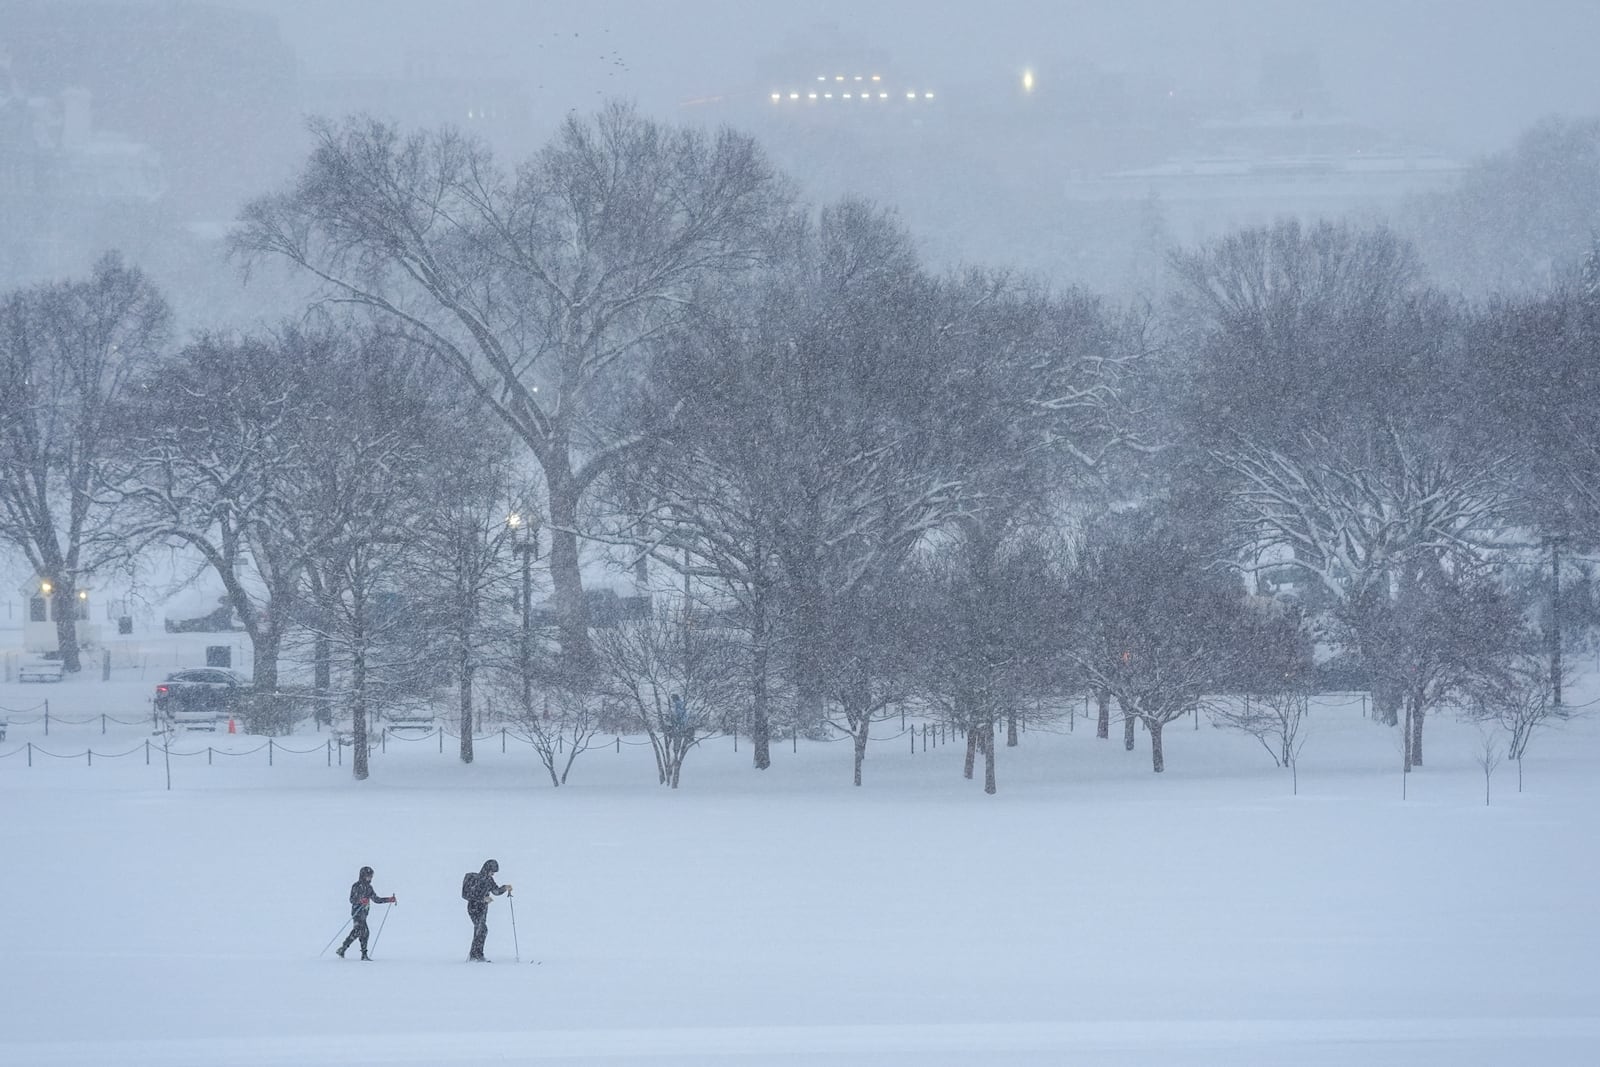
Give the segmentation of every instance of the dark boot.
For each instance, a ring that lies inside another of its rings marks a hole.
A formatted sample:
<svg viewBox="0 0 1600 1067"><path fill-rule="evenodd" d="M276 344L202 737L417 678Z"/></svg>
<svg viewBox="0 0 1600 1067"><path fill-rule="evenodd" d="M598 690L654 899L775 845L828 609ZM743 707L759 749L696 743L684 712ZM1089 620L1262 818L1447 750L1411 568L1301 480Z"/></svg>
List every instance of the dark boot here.
<svg viewBox="0 0 1600 1067"><path fill-rule="evenodd" d="M370 962L372 958L364 951L360 957L360 960Z"/></svg>
<svg viewBox="0 0 1600 1067"><path fill-rule="evenodd" d="M336 955L341 958L344 958L346 951L350 944L346 943L336 950Z"/></svg>

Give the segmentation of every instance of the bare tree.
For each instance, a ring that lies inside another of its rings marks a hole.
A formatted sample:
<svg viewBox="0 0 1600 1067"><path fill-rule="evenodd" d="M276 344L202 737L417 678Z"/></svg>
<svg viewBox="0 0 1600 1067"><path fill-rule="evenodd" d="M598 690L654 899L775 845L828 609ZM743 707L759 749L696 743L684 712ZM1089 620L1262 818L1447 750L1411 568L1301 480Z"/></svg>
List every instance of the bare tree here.
<svg viewBox="0 0 1600 1067"><path fill-rule="evenodd" d="M499 423L488 423L480 410L466 404L446 405L432 421L443 433L430 447L419 473L424 495L405 524L417 539L416 551L409 554L411 572L408 582L422 596L427 624L447 639L456 688L460 760L466 764L474 761L474 686L480 669L491 661L495 635L513 625L505 606L514 598L516 561L511 554L518 545L521 518L537 509L526 493L510 488L525 479L507 454L508 435Z"/></svg>
<svg viewBox="0 0 1600 1067"><path fill-rule="evenodd" d="M915 570L910 612L903 622L915 646L910 651L912 686L950 721L966 729L969 741L965 773L970 779L978 750L985 756L984 789L989 795L997 791L994 736L1000 721L1008 722L1008 746L1015 743L1016 718L1060 680L1059 649L1065 635L1060 607L1066 596L1050 550L1036 538L1020 534L999 545L959 538Z"/></svg>
<svg viewBox="0 0 1600 1067"><path fill-rule="evenodd" d="M1238 730L1256 738L1278 766L1290 769L1294 794L1298 792L1298 759L1308 735L1306 729L1314 677L1313 641L1297 604L1258 596L1246 596L1238 647L1231 653L1236 669L1230 691L1242 695L1212 701L1208 708L1213 726Z"/></svg>
<svg viewBox="0 0 1600 1067"><path fill-rule="evenodd" d="M677 789L684 760L703 740L723 729L738 707L740 669L736 661L736 645L687 605L658 606L647 619L622 620L616 627L596 631L595 644L604 690L626 704L649 740L655 756L660 784Z"/></svg>
<svg viewBox="0 0 1600 1067"><path fill-rule="evenodd" d="M1518 792L1523 790L1523 757L1535 733L1551 723L1565 720L1572 714L1570 706L1555 702L1548 663L1536 655L1523 655L1516 658L1503 670L1488 677L1474 690L1468 712L1470 717L1481 724L1496 724L1507 733L1505 756L1517 762Z"/></svg>
<svg viewBox="0 0 1600 1067"><path fill-rule="evenodd" d="M303 422L312 461L302 470L297 489L306 535L305 577L317 610L313 629L344 667L344 700L350 713L355 749L352 770L357 780L368 777L368 727L371 714L389 702L408 700L437 681L438 634L420 625L406 603L407 557L420 543L408 520L420 503L427 506L422 477L430 441L438 441L438 430L426 427L432 415L420 361L392 335L367 334L357 346L333 349L323 381L325 404Z"/></svg>
<svg viewBox="0 0 1600 1067"><path fill-rule="evenodd" d="M1235 655L1244 624L1241 588L1232 576L1212 568L1202 554L1157 527L1128 540L1098 532L1079 550L1068 586L1074 596L1067 653L1091 687L1115 696L1130 731L1135 720L1143 723L1150 735L1153 772L1164 772L1163 727L1194 710L1206 694L1217 692L1235 670Z"/></svg>
<svg viewBox="0 0 1600 1067"><path fill-rule="evenodd" d="M84 579L113 551L117 539L95 494L108 478L114 406L133 375L167 344L170 314L163 297L141 272L113 253L101 259L86 280L43 285L15 292L0 300L0 540L17 546L37 575L48 582L63 668L69 672L81 669L76 622Z"/></svg>
<svg viewBox="0 0 1600 1067"><path fill-rule="evenodd" d="M512 705L515 709L510 716L517 734L530 743L555 787L564 785L578 756L590 749L606 721L601 709L602 697L581 687L550 679L543 685L544 699L540 708L526 708L519 700Z"/></svg>
<svg viewBox="0 0 1600 1067"><path fill-rule="evenodd" d="M1294 795L1298 793L1298 758L1308 736L1307 729L1310 695L1302 690L1285 688L1281 690L1250 694L1237 698L1213 702L1209 708L1213 725L1238 730L1255 738L1274 760L1275 765L1290 769Z"/></svg>
<svg viewBox="0 0 1600 1067"><path fill-rule="evenodd" d="M1505 754L1493 732L1481 726L1478 733L1479 745L1474 755L1475 761L1483 772L1485 780L1485 805L1489 806L1492 775L1502 760Z"/></svg>
<svg viewBox="0 0 1600 1067"><path fill-rule="evenodd" d="M566 649L580 660L587 658L588 638L579 568L579 502L594 480L638 441L609 434L602 415L619 380L635 373L639 354L685 315L698 284L719 272L741 269L758 257L758 235L775 190L773 175L751 139L726 131L712 137L647 121L628 106L612 105L591 119L570 118L552 143L509 177L496 168L485 148L453 130L407 136L372 119L312 123L316 147L293 189L247 206L233 244L251 260L282 258L318 279L332 298L358 304L421 342L524 441L543 471L552 541L549 564Z"/></svg>
<svg viewBox="0 0 1600 1067"><path fill-rule="evenodd" d="M1392 725L1406 699L1421 697L1424 691L1411 685L1405 642L1427 643L1427 633L1397 627L1423 608L1406 604L1408 598L1439 587L1442 580L1480 568L1498 533L1507 500L1498 463L1390 424L1371 440L1342 445L1326 437L1308 435L1294 454L1245 444L1221 460L1235 478L1236 538L1250 560L1270 560L1280 571L1300 575L1332 605L1330 635L1359 655L1375 677L1374 699L1379 715ZM1421 716L1409 718L1420 756Z"/></svg>
<svg viewBox="0 0 1600 1067"><path fill-rule="evenodd" d="M307 328L289 326L270 338L203 336L145 373L125 396L119 419L120 449L115 482L108 494L118 510L118 525L133 552L152 544L180 542L197 552L222 582L227 598L251 639L254 684L269 691L277 687L279 653L293 620L303 575L306 525L299 517L298 480L311 460L302 422L322 408L323 371L333 348L350 343L338 329L324 325Z"/></svg>

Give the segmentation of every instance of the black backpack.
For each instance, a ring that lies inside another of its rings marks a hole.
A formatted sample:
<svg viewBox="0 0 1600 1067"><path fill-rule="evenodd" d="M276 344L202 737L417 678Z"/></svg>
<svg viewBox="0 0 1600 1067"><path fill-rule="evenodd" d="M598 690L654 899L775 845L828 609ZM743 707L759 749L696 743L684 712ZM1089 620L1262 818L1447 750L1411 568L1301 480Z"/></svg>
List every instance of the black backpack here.
<svg viewBox="0 0 1600 1067"><path fill-rule="evenodd" d="M469 901L476 900L480 895L477 885L478 876L477 872L467 872L463 878L461 893L463 899Z"/></svg>

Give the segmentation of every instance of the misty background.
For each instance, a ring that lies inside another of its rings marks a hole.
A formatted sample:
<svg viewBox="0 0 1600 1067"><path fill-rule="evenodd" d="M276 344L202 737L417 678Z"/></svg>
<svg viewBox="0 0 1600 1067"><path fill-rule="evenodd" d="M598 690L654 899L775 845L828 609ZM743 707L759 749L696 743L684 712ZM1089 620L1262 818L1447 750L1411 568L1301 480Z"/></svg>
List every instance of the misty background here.
<svg viewBox="0 0 1600 1067"><path fill-rule="evenodd" d="M245 287L221 258L222 238L243 202L290 180L309 148L305 117L366 112L413 129L455 124L487 141L504 164L528 158L568 115L623 97L651 118L750 131L813 202L854 194L895 207L933 266L1002 265L1117 296L1158 294L1171 250L1283 216L1388 221L1416 242L1442 284L1467 291L1544 281L1482 276L1450 235L1470 227L1435 203L1549 117L1600 115L1600 84L1590 74L1589 44L1600 31L1600 6L1578 0L1512 5L1439 2L1270 3L1253 0L1103 3L817 3L781 8L718 1L593 3L252 0L218 3L140 0L3 0L0 24L0 286L81 274L105 248L118 247L172 293L185 328L271 318L296 305L274 277ZM1559 268L1560 248L1527 256L1544 273ZM876 75L884 98L842 93ZM1555 220L1553 228L1586 242L1587 227Z"/></svg>

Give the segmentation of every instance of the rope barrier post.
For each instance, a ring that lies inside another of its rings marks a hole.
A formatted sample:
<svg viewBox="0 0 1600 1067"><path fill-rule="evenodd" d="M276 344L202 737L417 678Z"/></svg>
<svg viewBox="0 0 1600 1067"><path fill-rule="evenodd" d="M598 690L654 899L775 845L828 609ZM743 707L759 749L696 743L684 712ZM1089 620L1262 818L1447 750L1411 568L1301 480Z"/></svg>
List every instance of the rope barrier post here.
<svg viewBox="0 0 1600 1067"><path fill-rule="evenodd" d="M147 738L144 742L145 757L146 765L150 766L150 746Z"/></svg>
<svg viewBox="0 0 1600 1067"><path fill-rule="evenodd" d="M267 749L269 757L269 767L274 766L274 738L269 737L267 745Z"/></svg>
<svg viewBox="0 0 1600 1067"><path fill-rule="evenodd" d="M214 751L212 747L208 745L207 751L208 757L208 766L213 766L213 755Z"/></svg>
<svg viewBox="0 0 1600 1067"><path fill-rule="evenodd" d="M506 753L506 728L503 726L501 731L502 737L502 754Z"/></svg>
<svg viewBox="0 0 1600 1067"><path fill-rule="evenodd" d="M44 733L48 738L50 730L50 716L48 699L44 700Z"/></svg>
<svg viewBox="0 0 1600 1067"><path fill-rule="evenodd" d="M443 754L443 746L444 732L442 728L438 731L439 745L439 753Z"/></svg>
<svg viewBox="0 0 1600 1067"><path fill-rule="evenodd" d="M102 735L104 736L106 733L106 721L107 717L105 713L101 713L102 725Z"/></svg>
<svg viewBox="0 0 1600 1067"><path fill-rule="evenodd" d="M916 733L914 727L910 732L910 750L913 757L917 753L916 744Z"/></svg>
<svg viewBox="0 0 1600 1067"><path fill-rule="evenodd" d="M330 738L325 741L325 746L327 765L330 769L332 766L332 739Z"/></svg>
<svg viewBox="0 0 1600 1067"><path fill-rule="evenodd" d="M795 754L798 750L798 732L797 727L792 728L792 749Z"/></svg>
<svg viewBox="0 0 1600 1067"><path fill-rule="evenodd" d="M27 765L31 768L33 764L32 753L32 747L31 741L27 743Z"/></svg>
<svg viewBox="0 0 1600 1067"><path fill-rule="evenodd" d="M87 766L92 768L92 749L86 749Z"/></svg>
<svg viewBox="0 0 1600 1067"><path fill-rule="evenodd" d="M166 790L171 792L170 749L170 743L168 738L164 737L163 746L166 780Z"/></svg>
<svg viewBox="0 0 1600 1067"><path fill-rule="evenodd" d="M617 754L620 754L620 735L615 736L615 749Z"/></svg>
<svg viewBox="0 0 1600 1067"><path fill-rule="evenodd" d="M383 729L381 736L380 746L381 752L386 753L386 744L389 731L389 727L386 725Z"/></svg>

